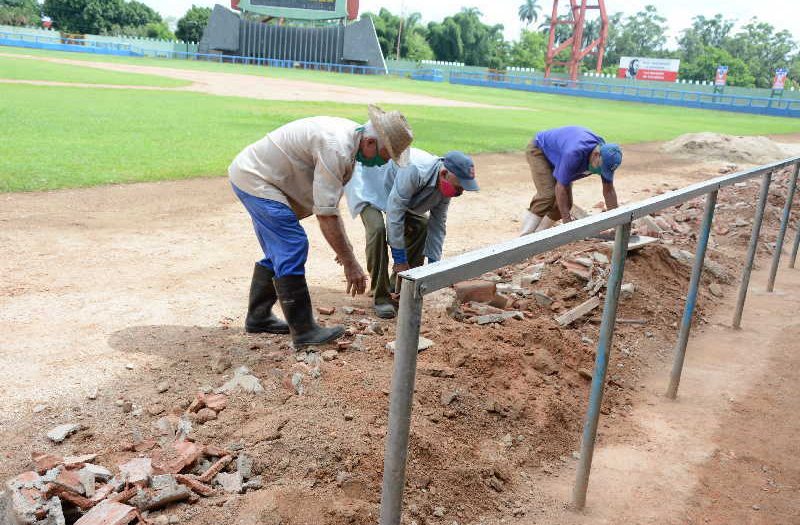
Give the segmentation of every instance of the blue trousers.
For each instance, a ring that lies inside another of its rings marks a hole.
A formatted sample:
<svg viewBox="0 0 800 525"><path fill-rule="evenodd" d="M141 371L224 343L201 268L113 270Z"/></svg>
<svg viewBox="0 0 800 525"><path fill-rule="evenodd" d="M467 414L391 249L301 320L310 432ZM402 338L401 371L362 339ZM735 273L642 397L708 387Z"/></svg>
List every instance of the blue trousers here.
<svg viewBox="0 0 800 525"><path fill-rule="evenodd" d="M257 237L265 257L257 263L275 272L275 278L292 275L305 275L305 269L309 248L309 240L296 215L289 207L282 203L253 196L242 191L232 184L233 190L251 216Z"/></svg>

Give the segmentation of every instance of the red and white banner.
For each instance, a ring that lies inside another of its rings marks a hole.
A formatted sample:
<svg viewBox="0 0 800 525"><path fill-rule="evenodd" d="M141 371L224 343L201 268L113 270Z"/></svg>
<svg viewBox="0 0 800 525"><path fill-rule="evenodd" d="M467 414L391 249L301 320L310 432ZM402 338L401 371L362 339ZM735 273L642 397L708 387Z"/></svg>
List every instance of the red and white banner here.
<svg viewBox="0 0 800 525"><path fill-rule="evenodd" d="M717 71L715 76L714 85L717 86L725 86L727 82L728 70L729 70L728 66L718 66Z"/></svg>
<svg viewBox="0 0 800 525"><path fill-rule="evenodd" d="M784 88L788 72L786 69L781 68L776 70L772 89L775 90L783 90Z"/></svg>
<svg viewBox="0 0 800 525"><path fill-rule="evenodd" d="M662 59L642 57L621 57L617 77L620 78L634 78L640 80L644 80L674 82L677 78L680 63L680 59Z"/></svg>

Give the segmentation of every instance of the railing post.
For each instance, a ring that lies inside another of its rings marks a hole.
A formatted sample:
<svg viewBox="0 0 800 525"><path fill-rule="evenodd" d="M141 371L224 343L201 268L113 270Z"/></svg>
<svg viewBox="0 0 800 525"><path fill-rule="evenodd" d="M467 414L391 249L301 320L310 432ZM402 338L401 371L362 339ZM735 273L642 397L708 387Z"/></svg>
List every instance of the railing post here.
<svg viewBox="0 0 800 525"><path fill-rule="evenodd" d="M772 175L772 172L764 174L762 178L760 194L754 218L753 227L746 260L742 275L740 287L738 296L737 305L732 324L733 328L740 328L744 305L749 285L750 277L756 254L763 217Z"/></svg>
<svg viewBox="0 0 800 525"><path fill-rule="evenodd" d="M767 292L773 292L777 272L782 252L784 239L790 217L791 209L796 187L798 172L800 169L800 162L795 167L793 174L790 180L789 189L784 208L774 253L767 288Z"/></svg>
<svg viewBox="0 0 800 525"><path fill-rule="evenodd" d="M417 291L414 282L403 280L397 322L397 333L394 356L394 365L391 384L388 430L385 444L384 465L379 525L400 525L405 479L412 406L417 360L418 346L422 309L422 296Z"/></svg>
<svg viewBox="0 0 800 525"><path fill-rule="evenodd" d="M697 299L698 290L702 273L707 246L710 235L718 193L718 191L713 191L707 196L704 216L697 244L692 273L683 316L675 352L675 356L669 384L666 395L671 399L676 398L682 372L691 325Z"/></svg>
<svg viewBox="0 0 800 525"><path fill-rule="evenodd" d="M586 494L593 455L599 418L615 324L619 296L623 277L631 226L630 222L617 226L611 269L601 324L597 352L590 393L589 405L581 443L580 460L577 471L576 483L573 494L573 504L576 509L583 509L586 501Z"/></svg>

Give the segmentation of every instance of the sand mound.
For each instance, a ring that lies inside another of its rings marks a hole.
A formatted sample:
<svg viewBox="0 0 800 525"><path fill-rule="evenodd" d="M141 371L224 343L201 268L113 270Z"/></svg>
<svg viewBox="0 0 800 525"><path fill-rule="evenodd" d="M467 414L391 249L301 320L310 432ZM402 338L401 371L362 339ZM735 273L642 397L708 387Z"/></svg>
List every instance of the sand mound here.
<svg viewBox="0 0 800 525"><path fill-rule="evenodd" d="M665 143L663 147L664 152L698 160L723 161L752 164L763 164L784 158L788 156L781 147L768 138L761 136L748 137L744 136L733 136L708 132L683 134L672 141Z"/></svg>

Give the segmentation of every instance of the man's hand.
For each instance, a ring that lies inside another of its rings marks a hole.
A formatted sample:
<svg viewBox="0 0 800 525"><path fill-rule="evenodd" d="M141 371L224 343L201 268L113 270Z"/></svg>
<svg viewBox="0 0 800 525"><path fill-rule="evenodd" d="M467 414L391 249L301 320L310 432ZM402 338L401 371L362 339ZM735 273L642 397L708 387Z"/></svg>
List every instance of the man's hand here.
<svg viewBox="0 0 800 525"><path fill-rule="evenodd" d="M394 273L399 273L410 269L410 267L409 263L394 263L393 268Z"/></svg>
<svg viewBox="0 0 800 525"><path fill-rule="evenodd" d="M365 293L367 280L367 276L358 262L354 259L345 263L341 263L337 258L337 262L344 265L344 271L347 284L346 293L353 296Z"/></svg>

